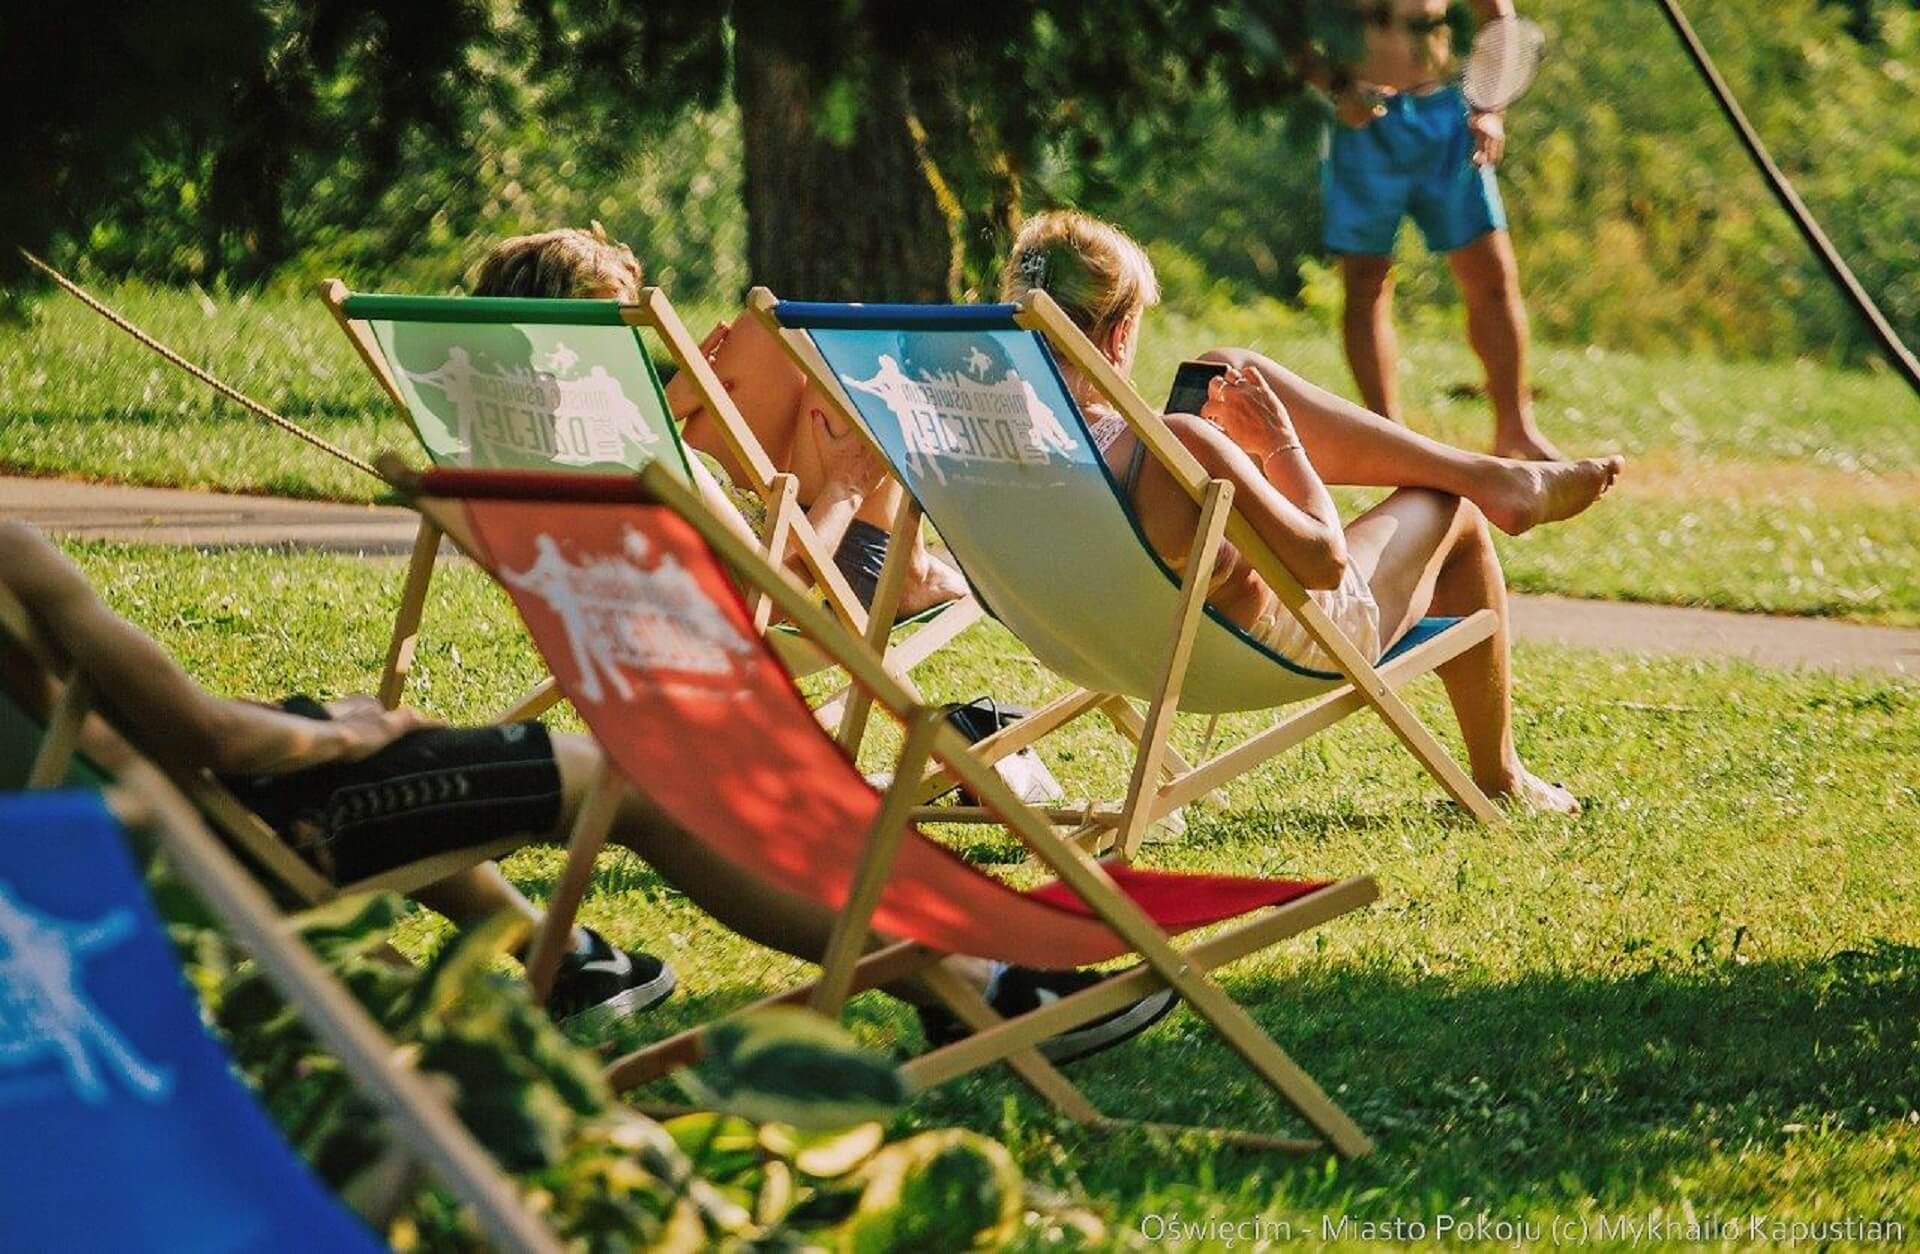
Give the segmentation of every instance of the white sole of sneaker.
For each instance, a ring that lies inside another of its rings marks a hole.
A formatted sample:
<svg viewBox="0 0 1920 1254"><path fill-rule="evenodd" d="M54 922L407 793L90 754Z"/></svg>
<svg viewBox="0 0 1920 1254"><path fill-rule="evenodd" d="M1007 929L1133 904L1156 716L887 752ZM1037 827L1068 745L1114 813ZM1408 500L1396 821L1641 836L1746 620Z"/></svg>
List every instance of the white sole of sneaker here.
<svg viewBox="0 0 1920 1254"><path fill-rule="evenodd" d="M606 1020L622 1020L642 1014L666 999L677 988L677 974L671 964L663 964L661 972L651 981L625 990L611 998L584 1009L560 1021L560 1026L575 1027Z"/></svg>
<svg viewBox="0 0 1920 1254"><path fill-rule="evenodd" d="M1149 1027L1172 1009L1178 998L1173 989L1163 989L1146 997L1115 1017L1046 1039L1038 1044L1039 1051L1050 1063L1063 1064L1089 1056L1121 1043Z"/></svg>

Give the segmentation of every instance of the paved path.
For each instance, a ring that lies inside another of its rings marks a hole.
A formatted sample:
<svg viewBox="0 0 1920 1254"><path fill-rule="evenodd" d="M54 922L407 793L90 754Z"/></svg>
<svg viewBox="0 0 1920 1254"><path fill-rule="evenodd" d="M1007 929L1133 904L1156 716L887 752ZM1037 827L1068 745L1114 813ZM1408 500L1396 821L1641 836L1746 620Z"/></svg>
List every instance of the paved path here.
<svg viewBox="0 0 1920 1254"><path fill-rule="evenodd" d="M0 517L25 519L49 531L83 538L216 548L283 545L313 550L362 553L411 553L418 517L406 509L75 482L53 479L0 477Z"/></svg>
<svg viewBox="0 0 1920 1254"><path fill-rule="evenodd" d="M23 518L52 531L80 537L215 548L282 545L311 550L397 555L410 553L416 528L415 515L404 509L33 479L0 477L0 518ZM1549 596L1516 596L1514 603L1515 630L1519 638L1592 648L1744 659L1774 667L1808 666L1848 672L1891 672L1920 677L1920 631L1822 620Z"/></svg>

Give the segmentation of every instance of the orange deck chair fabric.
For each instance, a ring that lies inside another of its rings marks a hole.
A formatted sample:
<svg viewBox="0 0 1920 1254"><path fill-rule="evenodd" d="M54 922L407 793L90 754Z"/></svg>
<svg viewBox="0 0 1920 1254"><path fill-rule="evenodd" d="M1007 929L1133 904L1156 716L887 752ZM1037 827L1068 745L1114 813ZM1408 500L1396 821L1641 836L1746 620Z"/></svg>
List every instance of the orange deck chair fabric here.
<svg viewBox="0 0 1920 1254"><path fill-rule="evenodd" d="M836 742L822 730L793 683L753 629L750 615L722 565L691 526L625 476L437 470L422 476L422 495L459 500L483 552L475 554L507 589L565 693L624 776L681 827L749 875L837 910L844 904L882 799ZM1086 965L1133 952L1076 894L1056 882L1024 892L989 876L915 830L904 842L871 923L875 932L942 950L1050 969ZM1291 901L1326 887L1327 883L1166 872L1107 865L1108 875L1158 926L1176 933Z"/></svg>

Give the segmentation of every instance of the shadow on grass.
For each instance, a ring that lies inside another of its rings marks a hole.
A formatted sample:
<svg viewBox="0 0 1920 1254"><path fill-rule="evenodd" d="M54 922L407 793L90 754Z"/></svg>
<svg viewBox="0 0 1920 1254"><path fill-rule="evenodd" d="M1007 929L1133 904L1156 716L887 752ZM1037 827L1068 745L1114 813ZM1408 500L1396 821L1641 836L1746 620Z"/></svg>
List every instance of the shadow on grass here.
<svg viewBox="0 0 1920 1254"><path fill-rule="evenodd" d="M1900 1123L1920 1102L1920 949L1878 941L1819 961L1645 964L1616 976L1539 974L1500 984L1328 967L1285 978L1228 973L1227 987L1381 1145L1377 1155L1329 1176L1324 1164L1227 1149L1209 1140L1134 1133L1098 1137L1061 1122L1001 1071L926 1094L911 1110L915 1123L968 1125L1008 1140L1031 1170L1058 1169L1095 1197L1127 1203L1158 1187L1255 1198L1258 1204L1337 1204L1356 1213L1396 1214L1435 1195L1475 1199L1626 1196L1641 1181L1657 1187L1712 1157L1778 1148L1797 1135L1859 1131ZM1279 1110L1201 1020L1184 1010L1123 1048L1074 1068L1073 1076L1105 1112L1128 1117L1279 1132L1301 1128L1292 1112ZM726 1012L770 990L730 986L689 992L645 1024L649 1039ZM918 1048L910 1011L872 994L854 1005L850 1021L869 1039Z"/></svg>

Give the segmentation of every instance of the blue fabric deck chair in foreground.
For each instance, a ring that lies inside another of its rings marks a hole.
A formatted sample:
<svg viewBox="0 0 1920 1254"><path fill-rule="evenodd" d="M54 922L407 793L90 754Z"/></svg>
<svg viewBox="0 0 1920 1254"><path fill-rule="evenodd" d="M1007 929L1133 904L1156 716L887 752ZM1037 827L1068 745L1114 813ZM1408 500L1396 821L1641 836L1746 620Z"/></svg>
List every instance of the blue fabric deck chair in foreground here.
<svg viewBox="0 0 1920 1254"><path fill-rule="evenodd" d="M764 502L760 547L777 565L797 555L837 619L854 632L866 633L870 617L797 502L795 476L778 472L661 288L647 287L632 306L615 301L355 294L335 279L321 285L321 298L385 393L390 397L436 468L633 473L658 460L688 482L694 471L640 332L654 333L690 380L748 481L740 485ZM441 533L422 519L377 695L390 708L398 704L410 670ZM887 627L915 627L887 648L888 634L879 637L890 669L900 678L982 615L971 598L895 623L898 582L877 592L874 610ZM790 668L803 675L825 667L826 661L794 632L777 630L768 638ZM549 677L503 712L501 722L533 717L560 699ZM753 529L728 502L712 502L729 510L745 534ZM762 600L755 620L764 631L772 608Z"/></svg>
<svg viewBox="0 0 1920 1254"><path fill-rule="evenodd" d="M386 1117L395 1140L469 1205L492 1243L502 1250L558 1251L555 1238L521 1206L510 1184L436 1091L395 1057L394 1045L289 930L256 886L158 775L144 768L109 792L57 791L0 795L0 1245L10 1250L235 1252L376 1250L385 1246L323 1186L275 1128L210 1035L128 851L123 824L145 830Z"/></svg>
<svg viewBox="0 0 1920 1254"><path fill-rule="evenodd" d="M1363 655L1329 619L1232 504L1232 484L1213 480L1128 382L1044 292L1016 305L943 306L782 303L765 289L755 289L748 307L784 341L797 364L875 441L951 551L984 603L1046 666L1080 687L978 745L989 761L1015 752L1089 712L1100 711L1138 747L1125 802L1086 814L1075 835L1132 856L1150 825L1369 704L1455 801L1484 823L1500 814L1397 694L1396 689L1488 638L1496 624L1489 610L1461 619L1426 619L1377 659ZM1144 444L1202 508L1184 580L1148 546L1059 372L1057 360L1072 363L1100 388ZM1245 556L1315 642L1340 664L1337 673L1309 670L1261 644L1204 603L1206 588L1223 541ZM1300 705L1271 727L1194 766L1167 744L1175 713L1253 711ZM928 782L929 797L946 784L937 776Z"/></svg>

